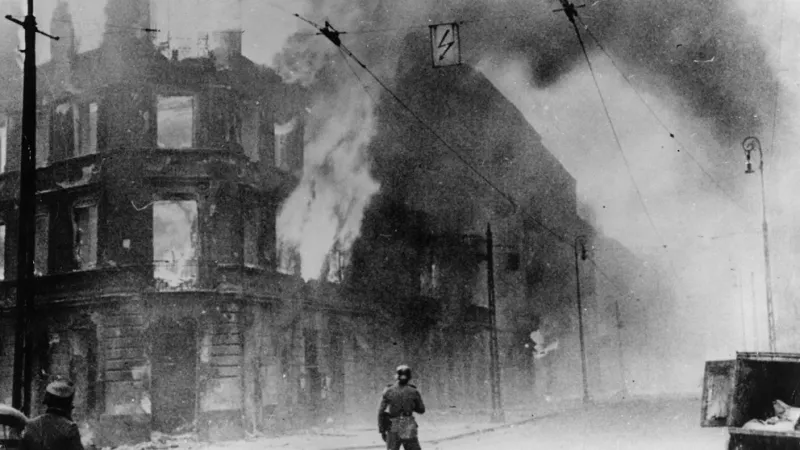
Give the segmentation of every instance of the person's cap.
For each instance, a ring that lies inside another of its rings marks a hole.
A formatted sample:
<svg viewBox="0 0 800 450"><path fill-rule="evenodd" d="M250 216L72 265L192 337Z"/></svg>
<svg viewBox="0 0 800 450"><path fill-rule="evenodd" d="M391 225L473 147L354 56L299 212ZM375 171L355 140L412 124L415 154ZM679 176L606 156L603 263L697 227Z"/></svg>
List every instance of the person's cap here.
<svg viewBox="0 0 800 450"><path fill-rule="evenodd" d="M72 398L75 393L75 389L72 383L68 381L64 380L56 380L47 385L46 390L47 393L55 397L65 399Z"/></svg>

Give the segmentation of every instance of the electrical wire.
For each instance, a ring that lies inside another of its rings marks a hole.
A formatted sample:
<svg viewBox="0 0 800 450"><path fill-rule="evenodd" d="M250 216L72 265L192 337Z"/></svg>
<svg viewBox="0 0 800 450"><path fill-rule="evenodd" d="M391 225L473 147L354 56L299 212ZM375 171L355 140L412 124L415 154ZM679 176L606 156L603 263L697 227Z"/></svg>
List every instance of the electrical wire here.
<svg viewBox="0 0 800 450"><path fill-rule="evenodd" d="M606 55L613 66L632 89L640 101L648 110L660 125L669 135L673 139L679 144L682 150L681 152L687 155L710 181L735 205L744 212L748 212L739 202L735 200L697 159L688 149L688 147L682 142L676 136L646 101L627 75L625 74L600 41L582 19L578 15L578 19L587 33L593 40L599 49Z"/></svg>
<svg viewBox="0 0 800 450"><path fill-rule="evenodd" d="M778 80L776 80L775 96L774 100L773 113L772 134L771 139L771 147L774 151L775 147L776 127L777 129L778 117L779 91ZM778 58L778 68L782 65L782 59L783 36L785 13L785 0L781 0L781 8L780 12L781 18L779 29Z"/></svg>
<svg viewBox="0 0 800 450"><path fill-rule="evenodd" d="M515 209L519 207L515 201L487 177L470 163L464 155L444 140L442 136L434 129L430 126L381 80L376 74L363 63L348 49L342 43L339 47L359 65L364 70L388 93L392 96L394 100L404 108L416 120L438 140L472 172L500 195L510 202Z"/></svg>
<svg viewBox="0 0 800 450"><path fill-rule="evenodd" d="M349 56L379 84L407 111L426 129L452 153L471 171L512 205L516 211L520 209L515 200L503 191L470 163L464 156L448 143L398 96L338 39L338 36L345 33L336 31L335 35L336 41L331 40L345 55ZM630 165L624 153L617 133L595 75L582 38L576 24L572 22L574 27L589 68L616 143L625 163L626 168L644 211L653 230L665 249L667 248L662 235L658 230L642 196L641 191L632 174ZM575 245L571 243L548 227L537 218L530 216L537 224L558 239L575 249ZM298 18L310 24L319 30L319 34L324 35L330 39L325 32L312 22L295 13L289 13ZM671 261L670 262L674 277L678 278L677 274ZM592 261L593 265L602 273L596 263ZM403 28L396 28L391 31L400 30ZM458 23L465 23L465 20Z"/></svg>
<svg viewBox="0 0 800 450"><path fill-rule="evenodd" d="M396 94L371 70L340 42L337 47L343 57L348 56L374 79L386 92L427 130L449 150L458 157L458 159L490 187L499 194L518 211L538 224L542 229L562 243L577 251L577 245L546 225L540 220L519 207L512 197L507 194L473 166L439 134L430 126ZM604 272L592 258L587 258L597 271L619 292L629 296L633 291L620 288L609 275ZM348 67L366 90L366 86L360 76L358 76L354 68L348 63ZM298 15L295 16L310 23Z"/></svg>
<svg viewBox="0 0 800 450"><path fill-rule="evenodd" d="M664 240L657 228L644 200L639 187L631 171L631 167L622 147L618 134L614 125L598 82L584 43L583 39L575 22L573 20L572 24L574 28L581 48L590 72L604 111L614 138L615 142L624 162L627 171L643 209L649 221L652 228L659 239L663 244Z"/></svg>
<svg viewBox="0 0 800 450"><path fill-rule="evenodd" d="M81 21L58 19L52 19L51 22L55 22L64 23L70 24L74 26L79 25L82 27L89 26L94 26L98 28L113 28L123 30L133 30L151 32L160 32L161 30L151 28L147 27L136 27L128 25L120 25L103 22L91 21Z"/></svg>
<svg viewBox="0 0 800 450"><path fill-rule="evenodd" d="M579 20L586 31L603 53L608 57L612 64L631 88L641 102L649 111L661 126L681 147L681 152L687 155L698 168L726 198L742 211L746 213L748 212L721 184L716 178L712 176L709 170L705 168L682 141L678 138L645 100L641 94L624 72L620 68L600 41L589 28L587 24L583 21L581 17L576 15L575 17ZM429 25L409 25L408 26L380 29L368 29L352 31L343 31L339 34L350 34L355 35L362 34L392 32L424 28L431 26ZM457 24L464 24L488 21L501 20L521 20L525 17L518 15L509 15L505 16L499 16L456 21ZM284 12L291 14L284 9L273 5L269 5ZM308 34L304 33L297 33L300 35L320 35L321 33Z"/></svg>
<svg viewBox="0 0 800 450"><path fill-rule="evenodd" d="M500 21L520 21L529 18L524 14L507 14L509 15L492 16L454 21L435 21L429 20L430 24L413 24L397 27L388 28L360 29L349 31L341 31L340 34L345 35L353 35L374 34L387 33L410 30L415 30L428 28L434 24L443 23L453 23L460 25L485 22ZM302 36L310 36L319 35L322 33L296 33ZM268 5L287 13L295 14L273 5Z"/></svg>

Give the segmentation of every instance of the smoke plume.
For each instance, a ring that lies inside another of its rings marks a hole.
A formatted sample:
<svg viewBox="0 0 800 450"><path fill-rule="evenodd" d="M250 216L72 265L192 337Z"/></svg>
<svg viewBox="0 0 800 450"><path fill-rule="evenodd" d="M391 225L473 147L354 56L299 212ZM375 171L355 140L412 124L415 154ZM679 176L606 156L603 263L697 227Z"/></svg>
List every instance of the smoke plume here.
<svg viewBox="0 0 800 450"><path fill-rule="evenodd" d="M719 0L701 2L648 0L633 2L599 1L579 10L584 23L578 24L590 53L599 51L585 27L611 52L622 69L638 77L638 83L657 96L668 92L681 103L676 107L709 124L720 148L728 148L744 133L758 132L774 98L775 79L764 48L743 13L731 2ZM358 81L344 64L338 48L311 30L292 37L276 64L286 80L303 83L313 91L326 92L315 99L332 105L315 105L312 115L317 131L307 136L307 166L301 185L281 211L282 242L304 254L304 277L318 278L325 256L334 245L346 250L358 234L363 211L379 186L370 174L376 171L403 171L403 167L368 167L368 161L376 162L365 153L375 125L372 100L358 89ZM460 21L463 59L469 65L499 66L517 60L525 69L532 85L540 90L550 88L585 61L574 31L562 13L554 13L558 2L509 0L498 2L451 1L445 5L415 1L309 1L306 16L320 22L327 19L340 30L353 32L342 36L343 42L392 87L397 70L420 61L396 61L405 37L430 23ZM728 156L713 148L705 157L714 165ZM430 61L422 45L417 59ZM415 34L417 39L427 39L424 32Z"/></svg>

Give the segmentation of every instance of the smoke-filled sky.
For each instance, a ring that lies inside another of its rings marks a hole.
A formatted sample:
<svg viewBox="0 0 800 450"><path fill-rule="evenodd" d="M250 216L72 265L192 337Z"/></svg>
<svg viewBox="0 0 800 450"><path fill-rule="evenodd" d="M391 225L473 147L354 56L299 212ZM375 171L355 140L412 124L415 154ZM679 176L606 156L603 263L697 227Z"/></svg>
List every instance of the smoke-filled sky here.
<svg viewBox="0 0 800 450"><path fill-rule="evenodd" d="M420 0L269 0L215 1L187 0L153 0L158 38L190 45L203 32L242 26L245 57L278 68L284 75L319 88L320 98L333 99L342 107L316 107L311 113L320 133L311 130L306 180L286 206L285 222L320 217L320 223L306 225L306 253L317 259L338 241L348 246L363 208L380 186L364 176L373 114L368 97L331 44L289 13L298 13L321 24L326 19L346 34L341 40L391 85L399 44L407 33L437 22L461 21L462 61L478 68L520 109L553 152L577 180L579 198L589 205L603 231L635 250L668 260L681 286L681 299L702 318L728 308L743 308L740 298L747 297L749 310L763 303L763 260L760 231L760 197L758 175L744 175L743 137L758 135L766 154L767 187L776 303L785 305L783 327L799 316L793 267L800 242L793 238L792 225L799 216L793 175L800 162L792 150L800 144L798 99L800 67L800 0L765 2L757 0L596 0L578 10L584 22L604 46L607 56L587 33L583 34L594 71L620 144L616 143L597 90L570 25L555 0L450 0L439 2ZM105 23L104 0L70 1L83 51L97 45L104 35L127 25ZM730 351L715 326L706 325L707 357L717 357ZM326 212L327 195L317 195L315 188L333 183L347 201ZM39 0L37 4L40 27L46 31L57 0ZM750 317L744 333L751 347L765 327ZM347 167L337 166L335 154L359 170L358 177L347 178ZM49 42L40 36L40 58L49 58ZM338 122L358 119L362 128L345 130ZM375 95L381 89L359 70L357 71ZM325 140L356 146L319 146ZM783 333L780 340L798 341Z"/></svg>

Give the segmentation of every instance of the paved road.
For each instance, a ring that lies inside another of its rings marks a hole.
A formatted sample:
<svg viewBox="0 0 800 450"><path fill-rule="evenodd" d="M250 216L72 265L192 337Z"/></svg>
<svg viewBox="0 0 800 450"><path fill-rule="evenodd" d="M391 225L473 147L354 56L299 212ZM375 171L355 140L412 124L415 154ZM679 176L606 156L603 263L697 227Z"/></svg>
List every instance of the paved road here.
<svg viewBox="0 0 800 450"><path fill-rule="evenodd" d="M456 440L424 444L425 450L476 449L613 449L678 449L683 450L698 449L725 450L727 443L727 429L704 429L699 426L699 401L643 401L607 406L595 407L585 412L578 412L563 416L544 418L532 423Z"/></svg>
<svg viewBox="0 0 800 450"><path fill-rule="evenodd" d="M725 450L727 446L727 429L704 429L699 426L700 409L699 400L653 400L594 406L540 418L528 423L453 439L442 439L484 428L478 423L463 424L448 431L432 422L419 421L423 450L516 449L595 449L609 450L634 449ZM203 444L184 450L260 450L271 449L294 450L332 450L346 448L369 448L380 449L381 440L373 431L353 431L346 435L315 435L301 434L276 438L265 438L249 441Z"/></svg>

